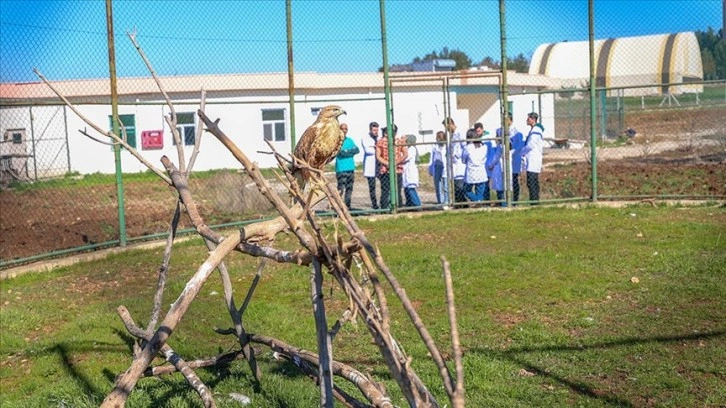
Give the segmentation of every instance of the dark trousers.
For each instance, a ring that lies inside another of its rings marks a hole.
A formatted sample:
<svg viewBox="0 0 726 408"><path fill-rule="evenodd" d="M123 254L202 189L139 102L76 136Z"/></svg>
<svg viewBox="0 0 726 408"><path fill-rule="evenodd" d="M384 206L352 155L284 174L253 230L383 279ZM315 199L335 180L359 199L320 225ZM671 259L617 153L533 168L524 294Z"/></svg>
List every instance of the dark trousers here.
<svg viewBox="0 0 726 408"><path fill-rule="evenodd" d="M504 192L503 190L497 190L496 192L497 200L502 202L499 205L502 207L506 207L507 205Z"/></svg>
<svg viewBox="0 0 726 408"><path fill-rule="evenodd" d="M454 201L457 202L465 202L466 200L466 184L463 179L455 179L454 182Z"/></svg>
<svg viewBox="0 0 726 408"><path fill-rule="evenodd" d="M528 171L526 174L527 176L527 184L529 192L529 200L534 202L539 201L539 194L540 190L538 176L539 178L539 173L531 172ZM537 203L532 203L533 206Z"/></svg>
<svg viewBox="0 0 726 408"><path fill-rule="evenodd" d="M351 202L353 189L354 179L354 171L346 171L342 172L336 173L337 184L337 188L339 193L343 199L348 209L351 209Z"/></svg>
<svg viewBox="0 0 726 408"><path fill-rule="evenodd" d="M376 181L377 177L366 177L368 182L368 186L370 199L371 201L371 205L373 209L378 209L379 207L378 200L376 194Z"/></svg>
<svg viewBox="0 0 726 408"><path fill-rule="evenodd" d="M512 186L513 194L512 201L515 202L519 201L520 191L520 182L519 178L520 174L518 173L513 173L512 182Z"/></svg>
<svg viewBox="0 0 726 408"><path fill-rule="evenodd" d="M390 195L391 182L390 184L389 172L378 175L381 185L381 190L380 209L389 209L391 204L390 199L391 193ZM398 173L396 174L397 194L397 202L399 206L403 204L401 187L402 185L402 174Z"/></svg>

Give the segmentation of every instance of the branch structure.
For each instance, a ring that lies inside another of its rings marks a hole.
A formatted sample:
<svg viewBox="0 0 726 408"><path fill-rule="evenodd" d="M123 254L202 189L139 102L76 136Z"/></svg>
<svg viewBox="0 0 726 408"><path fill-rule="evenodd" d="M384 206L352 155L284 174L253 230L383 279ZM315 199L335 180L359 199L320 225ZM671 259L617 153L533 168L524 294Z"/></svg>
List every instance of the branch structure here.
<svg viewBox="0 0 726 408"><path fill-rule="evenodd" d="M180 372L197 393L205 407L216 407L213 394L194 372L196 368L230 364L239 359L246 360L256 381L261 381L261 372L256 362L255 344L267 346L278 357L292 362L319 386L321 406L332 407L335 400L348 407L394 407L383 385L352 367L334 359L334 338L345 323L357 321L365 325L390 373L411 407L440 407L439 403L412 367L412 359L396 339L391 324L387 291L392 291L406 312L438 369L441 383L435 387L445 389L451 407L464 407L464 381L461 346L457 327L451 271L448 262L442 258L446 303L453 351L454 375L403 287L385 262L381 253L358 226L334 186L326 181L323 172L309 166L302 157L285 158L270 147L282 172L276 181L287 187L292 201L285 201L257 167L220 127L220 119L211 120L204 111L206 93L201 89L201 108L197 111L199 122L194 148L186 164L182 139L176 129L176 115L172 100L132 32L129 37L157 85L168 106L170 114L165 118L177 143L177 164L165 156L161 158L163 170L152 165L121 137L90 121L37 70L35 74L79 117L96 131L122 147L176 191L177 201L171 221L165 249L158 271L158 279L146 330L137 326L126 308L119 305L118 313L127 330L137 339L129 368L117 377L113 388L101 404L102 408L123 407L139 379ZM262 195L272 204L279 215L273 219L248 225L224 236L209 227L200 213L188 181L202 141L202 125L241 165ZM316 324L317 353L301 349L269 336L251 333L245 329L244 314L253 297L267 262L287 263L310 268L310 300ZM187 362L170 347L169 341L203 286L213 276L218 276L224 289L225 311L230 316L230 328L213 330L218 334L235 336L240 349ZM181 214L186 214L198 235L204 240L208 252L166 313L162 309L162 301L172 267L174 238ZM241 305L238 309L226 260L233 252L259 258L259 267ZM323 283L326 277L339 286L348 298L348 308L329 328ZM336 214L334 233L330 234L326 224L312 209L325 199ZM294 234L300 247L288 252L274 246L279 233ZM290 172L290 163L310 174L307 191L302 190ZM334 378L354 384L361 396L353 396L334 383ZM167 363L151 365L156 357L162 357ZM102 142L84 130L83 134L95 141Z"/></svg>

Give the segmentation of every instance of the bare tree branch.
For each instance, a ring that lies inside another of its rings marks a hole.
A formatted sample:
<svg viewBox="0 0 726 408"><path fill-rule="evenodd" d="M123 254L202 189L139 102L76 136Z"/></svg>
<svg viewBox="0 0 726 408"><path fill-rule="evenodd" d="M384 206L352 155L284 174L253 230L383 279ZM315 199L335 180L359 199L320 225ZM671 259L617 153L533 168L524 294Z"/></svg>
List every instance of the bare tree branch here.
<svg viewBox="0 0 726 408"><path fill-rule="evenodd" d="M311 300L315 321L317 342L319 357L318 380L320 391L320 407L333 408L332 355L332 347L331 340L328 334L327 322L323 297L322 272L322 267L317 258L313 258L310 280L311 288Z"/></svg>
<svg viewBox="0 0 726 408"><path fill-rule="evenodd" d="M213 251L188 282L185 288L171 307L168 313L162 322L160 327L146 345L137 359L133 362L131 367L120 377L111 393L105 398L101 406L105 408L123 406L133 388L144 370L148 367L154 356L161 348L169 337L208 277L216 268L226 255L239 244L240 237L238 233L229 236Z"/></svg>
<svg viewBox="0 0 726 408"><path fill-rule="evenodd" d="M164 344L161 348L161 352L167 361L171 363L179 372L181 372L187 381L197 392L200 396L206 408L214 408L216 405L211 394L206 386L199 378L192 369L168 344ZM133 335L144 340L149 341L152 337L152 332L142 330L136 325L127 309L123 306L118 306L117 311L129 332Z"/></svg>
<svg viewBox="0 0 726 408"><path fill-rule="evenodd" d="M33 70L36 74L58 97L62 99L65 104L83 121L99 133L104 135L114 140L123 147L138 160L168 184L171 184L170 179L159 169L154 166L149 162L135 149L118 136L109 131L105 131L82 114L66 97L59 92L57 88L53 85L35 68Z"/></svg>
<svg viewBox="0 0 726 408"><path fill-rule="evenodd" d="M456 311L454 297L453 285L449 262L442 255L441 260L443 269L446 292L447 311L449 319L452 345L456 372L456 380L453 392L449 396L453 408L464 408L464 382L462 354L456 317ZM444 377L442 381L447 381Z"/></svg>
<svg viewBox="0 0 726 408"><path fill-rule="evenodd" d="M161 312L161 306L163 298L163 293L165 288L172 251L173 242L175 238L181 212L180 203L178 199L172 220L164 251L162 263L158 271L158 281L153 303L153 308L149 322L147 326L147 331L151 331L155 329L159 317Z"/></svg>
<svg viewBox="0 0 726 408"><path fill-rule="evenodd" d="M200 150L201 141L204 133L203 130L203 122L200 117L197 120L197 125L195 129L195 143L193 151L190 157L189 162L187 166L187 173L191 173L193 169L198 154ZM202 88L201 95L200 110L204 111L206 108L206 90Z"/></svg>
<svg viewBox="0 0 726 408"><path fill-rule="evenodd" d="M145 53L136 40L136 32L127 32L127 35L138 52L164 98L170 110L170 115L164 118L169 126L176 144L176 148L179 161L180 172L185 173L186 165L184 154L184 147L182 139L177 128L177 117L175 109L168 95Z"/></svg>

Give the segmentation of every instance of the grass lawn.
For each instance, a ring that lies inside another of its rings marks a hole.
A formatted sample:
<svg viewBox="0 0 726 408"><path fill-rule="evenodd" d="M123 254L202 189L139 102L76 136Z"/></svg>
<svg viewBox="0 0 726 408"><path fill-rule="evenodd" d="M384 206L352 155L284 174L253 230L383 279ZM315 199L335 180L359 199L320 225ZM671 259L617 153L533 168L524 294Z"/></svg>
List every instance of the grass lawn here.
<svg viewBox="0 0 726 408"><path fill-rule="evenodd" d="M622 208L586 206L571 208L540 207L515 211L440 212L413 217L362 219L357 220L400 280L447 359L450 353L440 255L451 261L464 361L467 407L583 406L587 407L726 406L726 210L723 206L659 207L636 205ZM114 310L124 304L140 326L146 326L163 250L130 251L101 260L0 282L0 405L4 407L96 407L113 387L114 377L131 365L131 339ZM275 337L299 347L315 351L315 330L311 312L308 268L269 263L244 318L248 331ZM197 369L198 374L213 391L219 407L241 406L228 395L237 392L251 397L253 407L312 407L318 404L317 387L291 364L274 360L270 351L257 345L263 377L257 390L244 360L213 369ZM212 333L214 327L227 328L230 324L217 275L212 276L168 342L187 361L236 349L236 339ZM334 357L384 382L396 406L406 404L362 324L344 326L334 341ZM179 374L140 379L128 402L128 407L157 406L182 407L202 405ZM413 360L415 369L443 405L448 403L435 367L415 331L389 290L393 332ZM199 238L175 245L164 305L172 303L207 253ZM228 260L239 307L255 273L257 260L235 253ZM331 325L346 305L343 295L328 279L325 286ZM276 245L293 249L293 243L284 236Z"/></svg>

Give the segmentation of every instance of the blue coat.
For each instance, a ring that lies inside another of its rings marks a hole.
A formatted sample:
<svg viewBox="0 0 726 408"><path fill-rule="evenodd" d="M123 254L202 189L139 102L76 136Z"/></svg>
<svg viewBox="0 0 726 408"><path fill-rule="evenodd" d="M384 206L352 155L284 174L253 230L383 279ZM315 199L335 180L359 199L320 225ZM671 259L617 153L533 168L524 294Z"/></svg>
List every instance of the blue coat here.
<svg viewBox="0 0 726 408"><path fill-rule="evenodd" d="M344 140L343 144L336 158L336 173L340 172L353 171L355 170L355 165L354 156L360 152L360 150L356 144L351 138L346 136Z"/></svg>

